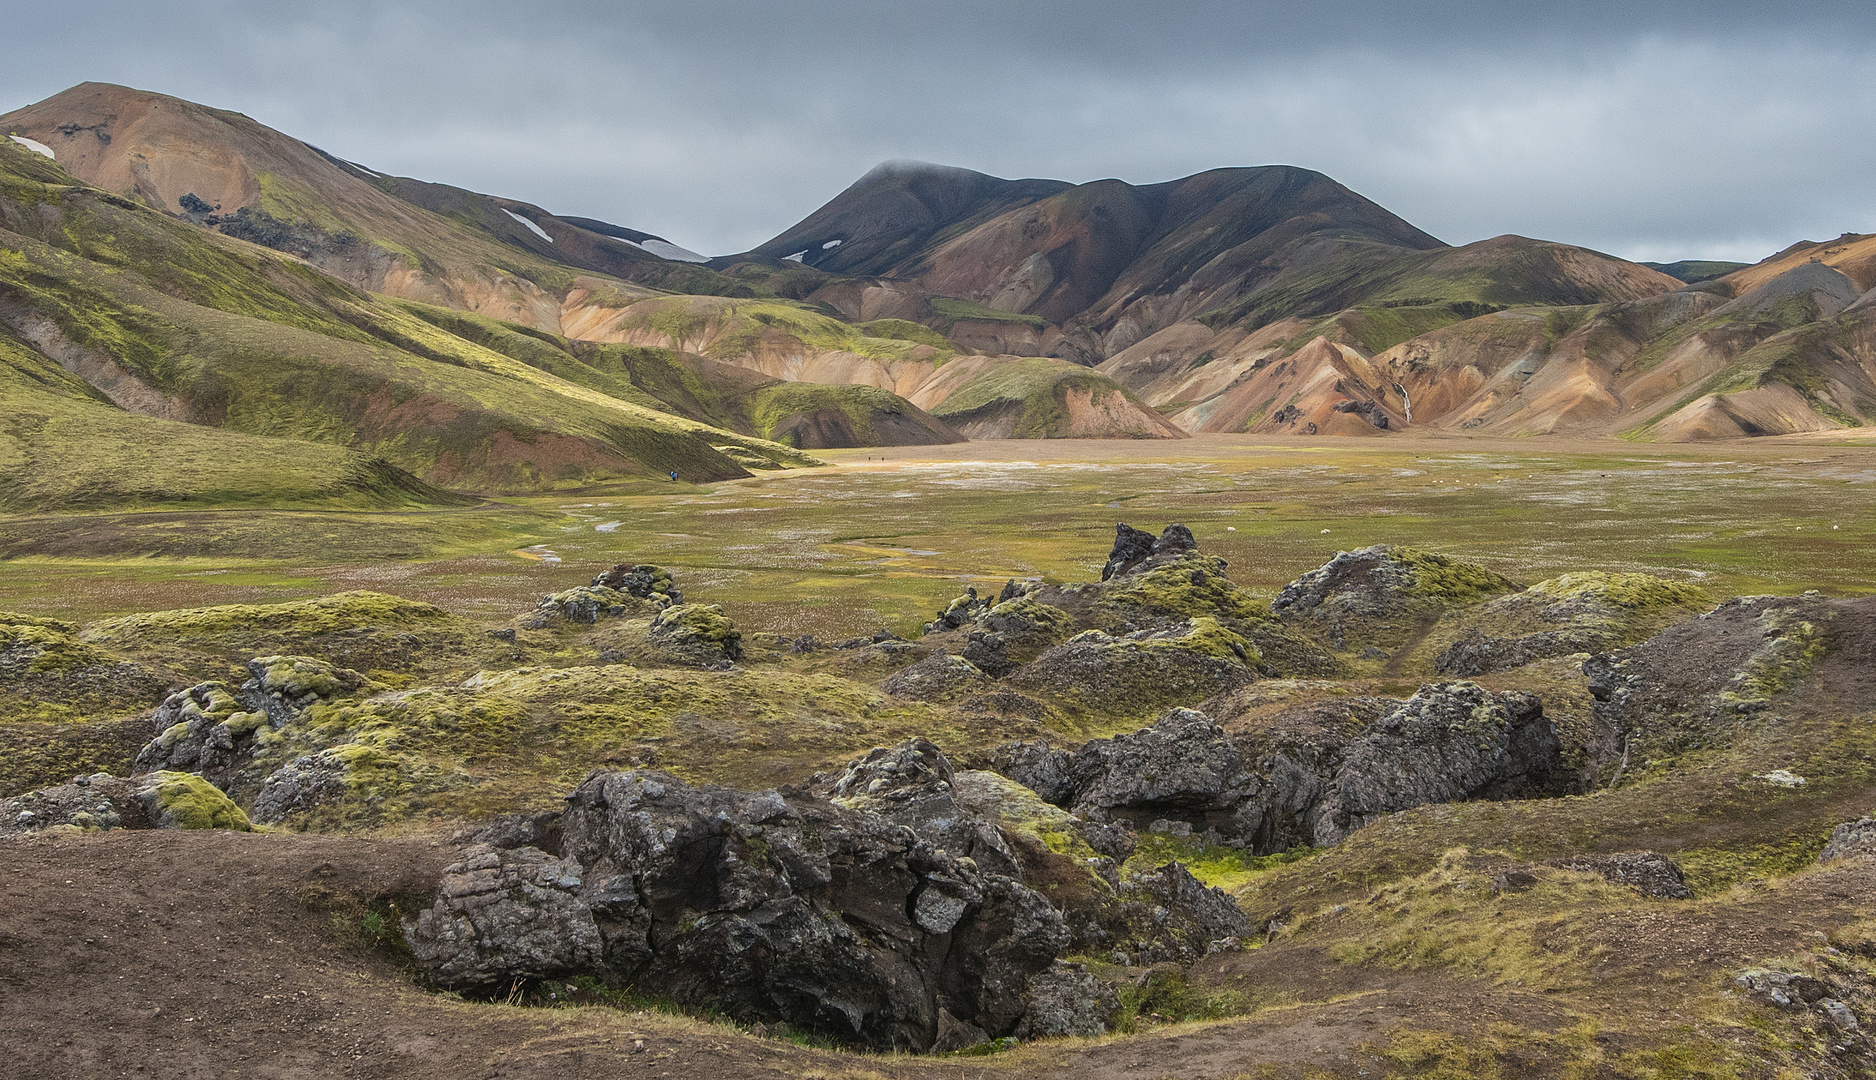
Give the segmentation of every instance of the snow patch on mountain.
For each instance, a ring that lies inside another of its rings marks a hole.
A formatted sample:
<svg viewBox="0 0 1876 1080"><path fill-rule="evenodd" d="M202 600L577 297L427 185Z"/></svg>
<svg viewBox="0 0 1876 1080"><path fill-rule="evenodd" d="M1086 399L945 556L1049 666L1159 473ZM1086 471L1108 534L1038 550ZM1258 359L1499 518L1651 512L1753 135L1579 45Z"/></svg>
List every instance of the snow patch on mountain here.
<svg viewBox="0 0 1876 1080"><path fill-rule="evenodd" d="M651 238L641 242L639 246L651 253L667 260L697 263L707 262L709 257L660 239Z"/></svg>
<svg viewBox="0 0 1876 1080"><path fill-rule="evenodd" d="M10 139L34 152L56 161L56 156L53 150L47 145L32 139L17 135L9 135Z"/></svg>
<svg viewBox="0 0 1876 1080"><path fill-rule="evenodd" d="M554 242L552 237L547 234L540 226L533 221L513 211L504 208L503 212L527 228L535 234L550 243Z"/></svg>

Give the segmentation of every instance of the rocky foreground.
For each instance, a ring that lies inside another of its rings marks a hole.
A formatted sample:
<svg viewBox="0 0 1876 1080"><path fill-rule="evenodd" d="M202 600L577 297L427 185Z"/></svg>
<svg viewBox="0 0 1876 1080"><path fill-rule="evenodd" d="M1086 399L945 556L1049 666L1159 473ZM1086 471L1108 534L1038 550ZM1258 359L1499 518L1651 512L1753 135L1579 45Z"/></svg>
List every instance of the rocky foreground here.
<svg viewBox="0 0 1876 1080"><path fill-rule="evenodd" d="M1236 960L1321 940L1310 966L1460 966L1499 980L1568 980L1595 957L1534 928L1617 905L1722 905L1813 866L1868 876L1876 846L1867 730L1876 702L1876 602L1807 595L1713 600L1688 585L1639 574L1571 574L1527 587L1440 554L1384 546L1340 554L1266 602L1250 597L1176 524L1157 536L1122 526L1098 583L1011 582L994 598L967 592L911 641L886 633L839 643L742 632L717 607L687 601L665 569L622 565L492 630L398 598L358 593L289 605L152 613L80 627L0 615L0 700L11 716L0 835L26 838L158 828L363 833L453 830L447 868L375 915L425 985L474 997L549 1004L565 994L626 994L730 1019L750 1030L878 1050L965 1051L1255 1009L1256 994L1220 989L1176 1006L1167 987L1257 976L1266 995L1309 979ZM1871 937L1854 922L1820 927L1829 953L1752 955L1684 993L1768 1010L1822 1041L1778 1051L1814 1076L1854 1075L1869 1062ZM1563 950L1528 972L1502 945L1531 934L1533 955ZM1474 957L1452 943L1480 934L1499 943Z"/></svg>

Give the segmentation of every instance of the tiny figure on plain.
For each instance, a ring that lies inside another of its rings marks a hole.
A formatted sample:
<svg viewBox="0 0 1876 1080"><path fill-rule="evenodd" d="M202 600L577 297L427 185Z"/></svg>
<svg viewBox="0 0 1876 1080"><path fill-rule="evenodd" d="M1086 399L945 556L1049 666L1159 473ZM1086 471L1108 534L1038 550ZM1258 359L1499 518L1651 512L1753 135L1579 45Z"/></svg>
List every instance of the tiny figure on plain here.
<svg viewBox="0 0 1876 1080"><path fill-rule="evenodd" d="M677 482L678 478L678 472L672 469L669 473L669 477L672 482Z"/></svg>

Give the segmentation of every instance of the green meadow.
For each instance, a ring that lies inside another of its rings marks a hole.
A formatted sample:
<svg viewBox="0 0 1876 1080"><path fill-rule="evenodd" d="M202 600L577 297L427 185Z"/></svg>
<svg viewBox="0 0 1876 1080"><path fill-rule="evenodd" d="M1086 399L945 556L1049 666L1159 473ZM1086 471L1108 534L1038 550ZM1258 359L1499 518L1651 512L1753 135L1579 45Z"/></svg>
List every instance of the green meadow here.
<svg viewBox="0 0 1876 1080"><path fill-rule="evenodd" d="M789 469L707 486L645 482L422 511L145 509L93 514L31 513L0 518L0 608L83 621L136 610L300 598L360 587L397 593L491 622L620 561L670 565L689 597L723 604L745 629L839 637L889 627L908 634L967 585L993 590L1012 577L1073 581L1097 577L1118 520L1156 531L1173 520L1189 524L1205 548L1227 559L1238 584L1268 594L1339 551L1387 541L1430 548L1479 562L1524 583L1576 570L1646 571L1699 584L1717 596L1818 589L1833 596L1876 593L1876 451L1866 443L1764 442L1660 448L1613 443L1344 440L1275 444L1240 435L1175 442L1030 441L820 452L828 467Z"/></svg>

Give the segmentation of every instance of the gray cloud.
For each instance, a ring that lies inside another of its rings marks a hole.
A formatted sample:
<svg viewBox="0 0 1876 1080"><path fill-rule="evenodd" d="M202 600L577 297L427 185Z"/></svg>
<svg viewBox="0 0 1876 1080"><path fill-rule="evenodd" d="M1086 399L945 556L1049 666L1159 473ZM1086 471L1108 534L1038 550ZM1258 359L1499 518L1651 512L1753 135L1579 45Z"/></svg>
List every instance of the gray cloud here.
<svg viewBox="0 0 1876 1080"><path fill-rule="evenodd" d="M1451 243L1515 231L1641 258L1761 257L1795 240L1875 229L1876 23L1859 4L1589 3L1566 5L1327 3L785 2L571 2L543 8L490 4L3 3L9 61L0 71L0 112L88 79L120 82L230 108L377 169L444 181L652 230L704 251L744 250L791 224L883 158L922 158L1010 175L1153 182L1220 165L1291 163L1324 171Z"/></svg>

